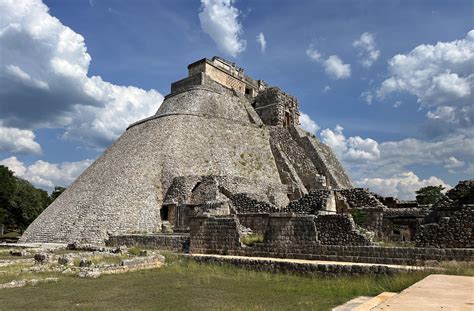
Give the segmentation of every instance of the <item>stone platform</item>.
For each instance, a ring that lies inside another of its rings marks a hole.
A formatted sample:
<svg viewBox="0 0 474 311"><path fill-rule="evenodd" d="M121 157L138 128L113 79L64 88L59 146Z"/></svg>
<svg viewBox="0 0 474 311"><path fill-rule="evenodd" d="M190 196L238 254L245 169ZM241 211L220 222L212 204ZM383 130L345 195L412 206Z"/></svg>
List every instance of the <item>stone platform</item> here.
<svg viewBox="0 0 474 311"><path fill-rule="evenodd" d="M375 297L367 297L363 296L355 298L331 310L333 311L422 311L448 310L465 311L474 311L474 277L445 275L433 274L416 283L399 293L384 292Z"/></svg>
<svg viewBox="0 0 474 311"><path fill-rule="evenodd" d="M418 282L403 291L399 294L392 297L370 310L379 311L413 311L449 310L470 311L474 310L474 277L442 275L433 274Z"/></svg>

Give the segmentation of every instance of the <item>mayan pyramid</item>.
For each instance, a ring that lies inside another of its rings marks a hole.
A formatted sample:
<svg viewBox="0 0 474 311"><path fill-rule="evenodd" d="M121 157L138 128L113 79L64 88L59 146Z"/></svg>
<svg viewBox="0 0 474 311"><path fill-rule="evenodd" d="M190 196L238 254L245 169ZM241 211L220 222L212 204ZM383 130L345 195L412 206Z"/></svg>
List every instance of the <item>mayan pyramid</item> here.
<svg viewBox="0 0 474 311"><path fill-rule="evenodd" d="M164 218L183 222L189 206L224 201L230 193L245 193L281 208L312 190L323 189L343 189L352 188L350 180L330 148L322 143L313 135L302 130L299 126L298 100L275 87L271 87L261 80L255 80L245 75L243 69L219 57L200 60L188 66L189 77L171 84L171 93L167 95L155 115L130 125L120 138L111 146L59 197L30 225L21 238L22 242L66 242L78 241L92 243L103 243L110 234L160 232Z"/></svg>

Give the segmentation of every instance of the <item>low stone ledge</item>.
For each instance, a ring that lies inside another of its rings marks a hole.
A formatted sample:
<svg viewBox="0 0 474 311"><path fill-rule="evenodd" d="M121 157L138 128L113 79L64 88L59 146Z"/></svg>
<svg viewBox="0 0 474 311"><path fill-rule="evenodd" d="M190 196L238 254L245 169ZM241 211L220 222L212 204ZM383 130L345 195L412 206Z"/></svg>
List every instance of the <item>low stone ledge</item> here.
<svg viewBox="0 0 474 311"><path fill-rule="evenodd" d="M126 245L128 247L137 247L171 251L176 252L189 252L189 234L125 234L123 235L113 235L109 236L109 240L107 241L107 245L114 246Z"/></svg>
<svg viewBox="0 0 474 311"><path fill-rule="evenodd" d="M386 275L391 275L402 270L406 270L415 269L415 267L393 267L385 265L369 265L345 264L325 263L317 262L313 263L293 262L291 260L285 261L266 260L247 258L223 257L203 256L195 255L191 258L200 263L223 265L231 265L250 270L275 273L285 273L309 275L340 275L344 274L353 275L367 274Z"/></svg>

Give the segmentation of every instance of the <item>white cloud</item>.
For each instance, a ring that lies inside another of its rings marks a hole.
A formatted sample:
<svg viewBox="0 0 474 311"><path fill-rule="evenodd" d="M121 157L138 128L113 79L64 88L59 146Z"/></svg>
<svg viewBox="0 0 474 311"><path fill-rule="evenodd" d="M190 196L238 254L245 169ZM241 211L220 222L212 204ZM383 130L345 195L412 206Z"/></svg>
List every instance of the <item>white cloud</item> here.
<svg viewBox="0 0 474 311"><path fill-rule="evenodd" d="M162 102L163 96L155 90L146 91L138 88L118 86L102 80L99 76L87 76L91 59L82 36L64 25L56 18L49 14L48 7L39 0L5 0L0 2L0 68L0 83L2 87L0 94L0 121L4 127L15 128L29 131L40 128L65 128L67 138L79 140L96 147L104 147L111 143L130 123L153 114Z"/></svg>
<svg viewBox="0 0 474 311"><path fill-rule="evenodd" d="M238 22L239 14L239 10L233 6L234 0L201 0L202 8L199 14L199 18L202 30L210 36L215 42L220 50L234 57L243 52L246 48L246 41L239 37L243 31L243 26Z"/></svg>
<svg viewBox="0 0 474 311"><path fill-rule="evenodd" d="M304 113L301 113L300 118L300 123L302 128L306 131L310 133L314 134L318 131L320 127L316 124L316 122L311 119L310 116Z"/></svg>
<svg viewBox="0 0 474 311"><path fill-rule="evenodd" d="M429 118L427 128L431 136L446 134L459 127L468 128L473 127L474 121L474 65L474 30L471 30L464 39L447 42L439 42L434 45L424 44L418 46L408 53L395 55L389 62L389 78L383 81L377 92L378 97L382 99L392 93L404 91L416 96L419 104L430 111L426 114Z"/></svg>
<svg viewBox="0 0 474 311"><path fill-rule="evenodd" d="M372 160L375 160L380 158L379 144L375 140L368 138L362 138L358 136L346 138L343 133L343 128L338 124L334 130L326 129L321 132L322 142L332 147L341 160L353 162Z"/></svg>
<svg viewBox="0 0 474 311"><path fill-rule="evenodd" d="M408 138L398 141L389 141L380 143L370 138L352 137L346 137L343 132L343 128L338 125L334 130L328 129L322 130L320 135L323 142L331 147L342 161L356 184L374 187L377 183L384 187L383 194L387 194L391 186L394 186L389 195L405 198L414 198L414 193L410 193L411 189L431 183L447 184L439 178L434 176L425 180L417 177L415 168L428 165L446 169L450 173L461 173L469 175L474 165L472 161L474 157L474 130L461 130L434 141L425 141L413 138ZM375 188L371 190L378 192L379 188Z"/></svg>
<svg viewBox="0 0 474 311"><path fill-rule="evenodd" d="M456 157L452 156L445 160L445 164L444 167L447 168L450 173L455 173L457 169L458 170L464 167L465 166L465 162L457 159Z"/></svg>
<svg viewBox="0 0 474 311"><path fill-rule="evenodd" d="M353 46L359 50L358 56L359 56L361 64L365 67L370 67L378 59L380 55L380 50L376 49L375 37L373 34L366 32L361 35L361 37L353 42Z"/></svg>
<svg viewBox="0 0 474 311"><path fill-rule="evenodd" d="M360 97L369 105L371 105L373 101L374 97L371 91L365 91L360 94Z"/></svg>
<svg viewBox="0 0 474 311"><path fill-rule="evenodd" d="M322 56L321 55L318 51L311 46L306 50L306 52L307 56L311 59L315 61L320 61Z"/></svg>
<svg viewBox="0 0 474 311"><path fill-rule="evenodd" d="M54 189L55 186L68 186L88 167L92 164L93 160L88 160L90 159L74 162L66 162L58 164L48 162L40 160L31 165L26 165L13 156L2 160L0 160L0 165L4 165L11 169L18 177L25 179L29 181L36 186L50 191Z"/></svg>
<svg viewBox="0 0 474 311"><path fill-rule="evenodd" d="M312 60L318 62L324 67L326 74L330 77L334 79L345 79L351 77L351 71L350 64L344 64L342 60L336 55L330 55L327 59L323 59L322 55L311 45L306 51L307 56Z"/></svg>
<svg viewBox="0 0 474 311"><path fill-rule="evenodd" d="M335 79L345 79L350 77L351 75L351 71L350 64L344 64L342 60L336 55L331 55L330 57L326 59L323 63L324 64L325 72L331 77Z"/></svg>
<svg viewBox="0 0 474 311"><path fill-rule="evenodd" d="M331 87L327 85L323 88L322 92L325 93L326 93L331 90Z"/></svg>
<svg viewBox="0 0 474 311"><path fill-rule="evenodd" d="M265 52L267 43L265 37L263 33L259 33L256 38L257 41L260 46L261 52L263 53Z"/></svg>
<svg viewBox="0 0 474 311"><path fill-rule="evenodd" d="M356 181L357 185L361 187L368 187L370 190L383 196L390 196L397 197L401 199L415 199L415 191L416 191L423 187L430 186L436 186L441 185L448 189L451 187L442 180L434 176L432 176L427 179L421 179L414 173L410 171L401 173L397 174L389 178L366 178Z"/></svg>
<svg viewBox="0 0 474 311"><path fill-rule="evenodd" d="M22 130L15 128L2 127L0 122L0 151L16 153L28 153L37 154L41 153L41 147L35 140L35 136L33 132L29 130Z"/></svg>

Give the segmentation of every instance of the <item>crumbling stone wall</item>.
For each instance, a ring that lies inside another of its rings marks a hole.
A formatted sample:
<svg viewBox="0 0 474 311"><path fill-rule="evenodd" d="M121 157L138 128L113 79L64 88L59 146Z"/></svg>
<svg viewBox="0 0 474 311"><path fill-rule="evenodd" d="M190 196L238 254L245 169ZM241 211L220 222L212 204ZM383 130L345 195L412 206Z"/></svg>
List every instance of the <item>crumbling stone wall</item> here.
<svg viewBox="0 0 474 311"><path fill-rule="evenodd" d="M109 246L120 246L125 245L128 247L136 247L151 248L161 250L166 250L176 252L189 252L189 234L151 234L147 235L143 234L126 234L124 235L114 235L110 236L106 243Z"/></svg>
<svg viewBox="0 0 474 311"><path fill-rule="evenodd" d="M321 215L315 218L314 221L319 234L318 239L322 245L347 245L345 246L367 245L371 244L370 240L361 232L356 227L352 218L348 215L342 215Z"/></svg>
<svg viewBox="0 0 474 311"><path fill-rule="evenodd" d="M267 213L257 213L251 214L245 213L247 214L238 214L237 216L240 223L243 227L251 229L253 234L261 234L263 235L267 229L269 218L271 216Z"/></svg>
<svg viewBox="0 0 474 311"><path fill-rule="evenodd" d="M317 214L320 210L325 210L328 205L328 201L331 196L331 190L314 190L303 196L301 199L290 202L287 207L282 210L285 212L297 213L310 214Z"/></svg>
<svg viewBox="0 0 474 311"><path fill-rule="evenodd" d="M383 212L383 219L381 233L381 238L390 240L391 241L403 241L401 242L413 241L417 229L424 219L431 211L427 208L421 208L418 207L414 208L386 208Z"/></svg>
<svg viewBox="0 0 474 311"><path fill-rule="evenodd" d="M238 237L240 224L236 218L219 218L209 217L209 222L203 217L192 225L191 230L190 252L196 254L224 254L245 256L287 258L321 260L332 261L346 261L372 263L380 263L406 265L421 265L430 260L447 261L451 260L462 261L474 261L474 249L451 249L447 251L443 249L431 248L397 247L386 247L362 245L358 246L338 245L323 245L314 239L315 235L319 233L314 230L306 231L313 226L310 221L316 216L301 215L285 226L284 219L281 215L271 221L273 228L283 228L282 234L273 234L272 242L255 243L252 247L240 245ZM295 234L300 236L294 239ZM300 230L306 226L305 230Z"/></svg>
<svg viewBox="0 0 474 311"><path fill-rule="evenodd" d="M474 237L473 233L474 219L474 205L464 205L459 210L452 213L450 217L443 217L439 219L439 222L420 225L415 236L415 242L417 247L428 247L451 248L470 248L474 247Z"/></svg>
<svg viewBox="0 0 474 311"><path fill-rule="evenodd" d="M271 204L252 198L247 194L243 193L239 193L231 196L231 202L236 214L244 214L267 213L272 213L279 212L279 209L275 206Z"/></svg>
<svg viewBox="0 0 474 311"><path fill-rule="evenodd" d="M271 126L288 127L291 125L295 125L299 124L299 106L296 98L287 94L277 87L270 87L258 93L253 105L255 109L264 123Z"/></svg>
<svg viewBox="0 0 474 311"><path fill-rule="evenodd" d="M378 207L383 207L383 204L371 193L367 189L363 188L352 188L354 189L349 189L335 190L343 196L351 208L357 208Z"/></svg>

